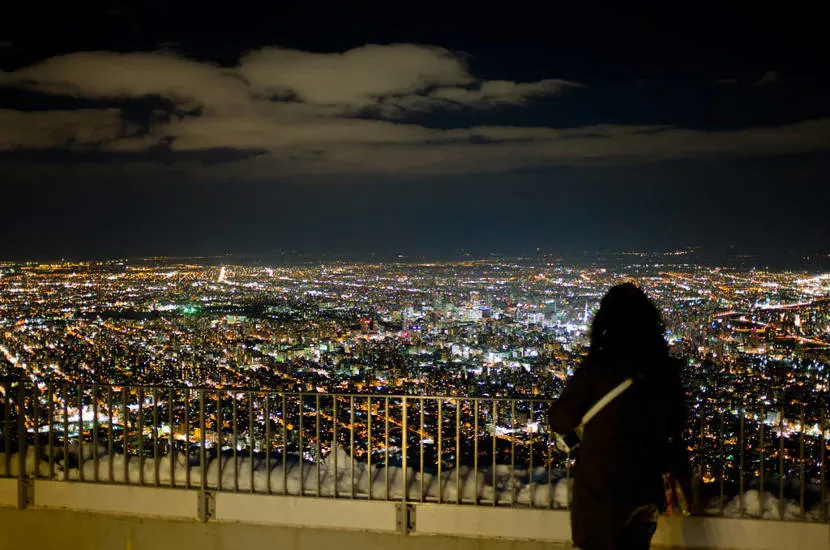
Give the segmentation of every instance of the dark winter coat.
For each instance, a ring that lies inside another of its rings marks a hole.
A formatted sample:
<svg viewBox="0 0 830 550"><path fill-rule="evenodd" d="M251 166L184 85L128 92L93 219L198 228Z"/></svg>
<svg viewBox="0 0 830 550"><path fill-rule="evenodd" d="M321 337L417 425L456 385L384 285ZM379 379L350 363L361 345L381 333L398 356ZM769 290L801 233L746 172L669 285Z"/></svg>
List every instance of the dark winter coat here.
<svg viewBox="0 0 830 550"><path fill-rule="evenodd" d="M635 379L634 384L603 409L585 426L582 443L577 450L571 519L573 541L579 548L607 548L609 540L619 533L636 508L651 503L661 507L664 503L662 473L670 471L680 477L689 477L688 455L682 437L686 418L685 395L680 377L681 363L667 357L656 361L619 361L612 363L589 356L569 380L561 396L552 405L549 416L551 428L555 433L566 434L579 424L583 415L608 392L629 376Z"/></svg>

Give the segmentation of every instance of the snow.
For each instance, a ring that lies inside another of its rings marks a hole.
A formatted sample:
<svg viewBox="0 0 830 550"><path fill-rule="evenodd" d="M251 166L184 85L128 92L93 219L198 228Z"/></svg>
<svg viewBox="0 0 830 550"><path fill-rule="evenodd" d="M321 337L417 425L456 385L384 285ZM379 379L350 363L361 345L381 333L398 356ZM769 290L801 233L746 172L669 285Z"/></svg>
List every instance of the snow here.
<svg viewBox="0 0 830 550"><path fill-rule="evenodd" d="M409 500L439 501L450 502L474 503L479 502L492 503L495 496L499 505L515 505L541 507L567 508L569 495L568 482L561 471L552 473L551 483L547 483L547 468L537 466L532 473L526 468L496 465L494 484L491 468L480 468L477 474L468 466L442 471L439 479L437 473L419 472L409 466L405 472L398 466L368 465L364 462L355 461L353 465L346 450L339 446L336 460L330 455L319 463L300 461L295 457L287 457L284 470L282 459L244 456L222 456L207 459L206 484L207 488L233 491L250 492L253 478L253 492L296 495L319 496L337 496L367 498L371 487L371 499L401 499L405 479ZM151 457L145 457L143 463L138 456L107 455L104 447L98 447L97 478L99 482L122 483L141 484L148 485L186 487L188 467L191 487L200 487L202 469L198 464L190 465L187 456L182 453L160 456L157 462ZM61 456L54 461L54 479L77 481L94 482L96 478L96 467L92 445L69 447L67 469ZM47 460L37 461L32 448L27 451L25 470L27 474L34 474L37 468L39 477L49 478L50 468ZM0 453L0 476L17 476L19 472L19 456L13 453L7 472L5 456ZM82 468L78 468L81 451L83 455Z"/></svg>
<svg viewBox="0 0 830 550"><path fill-rule="evenodd" d="M743 513L741 509L741 500L739 496L734 497L725 504L722 516L732 518L744 517L751 518L794 520L822 521L820 503L807 510L803 518L800 504L794 501L785 499L783 503L783 519L781 514L782 510L781 501L770 492L766 491L762 493L756 489L751 489L744 492L743 497ZM706 514L716 515L720 513L719 499L714 499L706 508ZM827 512L830 517L830 503L828 503Z"/></svg>
<svg viewBox="0 0 830 550"><path fill-rule="evenodd" d="M520 466L496 465L494 482L493 469L483 468L476 474L469 465L441 472L440 483L437 473L419 472L409 466L404 473L399 466L368 465L364 462L352 462L346 450L338 446L336 459L331 455L318 463L300 461L295 457L286 457L285 468L281 457L271 458L243 456L223 456L207 459L206 484L207 488L233 491L314 496L334 496L347 497L370 498L380 500L401 500L405 478L409 500L439 501L449 502L492 504L494 497L498 505L564 509L568 507L571 484L561 471L554 471L548 484L548 470L543 466L529 470ZM184 453L161 456L157 462L146 456L143 463L138 456L107 455L105 447L98 447L98 482L125 483L125 459L127 483L134 484L186 487L189 468L191 487L201 487L201 467L190 463ZM771 493L751 489L744 492L742 511L740 498L736 495L721 506L719 497L710 501L704 510L707 515L771 519L781 519L781 501ZM83 454L82 474L85 482L94 482L96 471L92 444L85 444L82 449L76 444L68 448L68 470L64 465L62 449L54 463L54 480L81 480L81 470L77 467ZM817 503L803 514L798 502L784 499L783 520L822 521L821 504ZM35 459L34 449L29 448L25 460L25 473L49 479L50 469L48 461ZM12 453L7 471L6 456L0 452L0 476L19 476L19 456Z"/></svg>

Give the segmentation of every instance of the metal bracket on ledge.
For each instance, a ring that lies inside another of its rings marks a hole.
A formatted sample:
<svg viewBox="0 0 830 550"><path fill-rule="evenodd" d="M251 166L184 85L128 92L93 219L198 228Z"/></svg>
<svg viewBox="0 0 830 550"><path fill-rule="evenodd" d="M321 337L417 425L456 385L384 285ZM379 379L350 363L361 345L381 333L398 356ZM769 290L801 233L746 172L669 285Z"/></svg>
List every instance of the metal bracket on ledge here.
<svg viewBox="0 0 830 550"><path fill-rule="evenodd" d="M18 508L22 510L34 505L34 477L23 475L18 477Z"/></svg>
<svg viewBox="0 0 830 550"><path fill-rule="evenodd" d="M216 504L215 493L208 491L199 491L198 496L198 517L200 521L205 522L216 518Z"/></svg>
<svg viewBox="0 0 830 550"><path fill-rule="evenodd" d="M416 524L416 514L414 505L402 503L396 503L396 527L398 532L404 535L406 535L415 530Z"/></svg>

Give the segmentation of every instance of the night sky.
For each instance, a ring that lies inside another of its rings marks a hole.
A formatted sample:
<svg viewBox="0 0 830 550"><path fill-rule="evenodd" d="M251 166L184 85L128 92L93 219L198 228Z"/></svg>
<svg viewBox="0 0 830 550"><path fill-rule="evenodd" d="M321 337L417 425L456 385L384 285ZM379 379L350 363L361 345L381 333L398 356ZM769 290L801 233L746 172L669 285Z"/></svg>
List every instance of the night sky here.
<svg viewBox="0 0 830 550"><path fill-rule="evenodd" d="M226 3L211 13L203 2L84 1L47 6L34 2L19 5L0 21L0 183L2 190L0 260L232 254L268 255L287 250L320 257L398 254L434 257L590 250L668 250L688 246L756 253L775 263L830 252L830 83L823 4L747 4L726 10L718 2L476 3L449 9L446 3Z"/></svg>

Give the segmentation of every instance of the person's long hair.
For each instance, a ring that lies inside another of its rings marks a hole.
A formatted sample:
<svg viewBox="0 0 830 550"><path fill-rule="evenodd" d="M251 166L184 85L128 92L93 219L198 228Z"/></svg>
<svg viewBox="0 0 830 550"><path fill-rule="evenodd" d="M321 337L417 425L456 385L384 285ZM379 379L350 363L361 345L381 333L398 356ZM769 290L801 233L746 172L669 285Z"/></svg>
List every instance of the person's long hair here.
<svg viewBox="0 0 830 550"><path fill-rule="evenodd" d="M668 356L668 347L664 337L665 327L659 310L641 289L631 282L614 285L601 300L599 309L595 315L591 326L589 356L609 366L624 362L634 362L633 368L640 370L647 370L656 366Z"/></svg>

